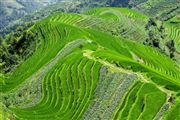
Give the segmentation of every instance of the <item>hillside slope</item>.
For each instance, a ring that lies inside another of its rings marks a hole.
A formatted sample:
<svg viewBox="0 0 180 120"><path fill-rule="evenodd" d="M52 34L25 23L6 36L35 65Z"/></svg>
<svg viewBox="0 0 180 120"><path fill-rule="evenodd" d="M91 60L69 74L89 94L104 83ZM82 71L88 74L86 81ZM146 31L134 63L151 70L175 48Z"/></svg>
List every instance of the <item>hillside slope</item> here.
<svg viewBox="0 0 180 120"><path fill-rule="evenodd" d="M79 13L88 10L92 8L101 7L125 7L133 9L139 12L159 20L165 21L170 19L176 15L179 14L180 10L180 2L177 0L160 0L156 1L152 0L64 0L47 0L43 1L39 0L32 0L27 2L26 0L10 0L10 2L6 1L0 1L0 15L4 17L0 17L0 34L1 36L8 33L13 30L14 30L15 26L17 26L23 24L24 22L28 22L34 20L39 20L50 15L51 14L57 11L64 12L68 12Z"/></svg>
<svg viewBox="0 0 180 120"><path fill-rule="evenodd" d="M154 119L175 120L179 119L180 112L179 108L180 104L180 66L175 62L155 49L141 44L135 40L141 37L139 29L131 29L137 32L137 37L133 37L128 39L120 35L116 37L109 32L114 29L114 23L119 23L123 29L129 21L136 23L143 23L147 20L146 16L130 10L122 8L101 8L88 11L83 14L77 14L57 13L43 20L38 22L27 31L38 34L37 45L34 54L15 70L9 77L0 79L0 93L1 103L0 116L4 119L35 120L74 120L78 119L89 120L93 119L122 120L150 120ZM131 30L125 30L123 35L133 36ZM103 25L105 29L100 29ZM128 40L134 38L134 40Z"/></svg>
<svg viewBox="0 0 180 120"><path fill-rule="evenodd" d="M39 9L49 5L52 4L56 3L57 2L61 2L61 0L29 0L31 1L27 0L0 0L0 29L2 29L10 24L14 21L34 11L39 10Z"/></svg>
<svg viewBox="0 0 180 120"><path fill-rule="evenodd" d="M180 63L180 20L179 15L176 15L176 16L169 20L165 22L166 31L165 31L169 38L174 41L174 45L177 52L176 53L178 63Z"/></svg>

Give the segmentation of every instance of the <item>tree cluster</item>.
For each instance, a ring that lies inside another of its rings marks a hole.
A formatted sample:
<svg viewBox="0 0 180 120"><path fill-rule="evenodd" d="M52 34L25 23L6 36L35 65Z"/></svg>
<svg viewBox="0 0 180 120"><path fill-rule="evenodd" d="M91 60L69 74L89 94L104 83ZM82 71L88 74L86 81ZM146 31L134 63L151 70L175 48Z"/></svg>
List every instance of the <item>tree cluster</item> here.
<svg viewBox="0 0 180 120"><path fill-rule="evenodd" d="M163 21L161 24L161 25L158 26L155 20L151 18L150 18L148 22L145 27L148 34L148 38L144 41L144 44L147 45L154 47L158 49L162 52L166 54L171 58L172 58L176 57L174 55L176 51L175 46L174 40L169 39L165 33L165 29L163 25ZM165 50L167 47L167 51ZM163 44L164 43L166 44Z"/></svg>
<svg viewBox="0 0 180 120"><path fill-rule="evenodd" d="M0 72L2 73L6 73L10 72L18 66L21 62L25 60L32 54L35 49L36 44L35 40L37 36L37 35L30 31L28 31L27 32L26 27L20 26L16 29L16 31L9 34L4 38L0 37Z"/></svg>

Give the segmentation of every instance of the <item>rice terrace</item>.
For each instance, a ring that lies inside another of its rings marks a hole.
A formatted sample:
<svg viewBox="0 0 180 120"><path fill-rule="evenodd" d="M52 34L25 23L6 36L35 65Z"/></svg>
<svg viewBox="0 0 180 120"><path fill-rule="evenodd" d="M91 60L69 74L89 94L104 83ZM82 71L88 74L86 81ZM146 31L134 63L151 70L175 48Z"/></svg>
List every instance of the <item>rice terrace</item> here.
<svg viewBox="0 0 180 120"><path fill-rule="evenodd" d="M29 0L12 0L6 1L0 0L0 96L0 120L180 120L180 0L78 0Z"/></svg>

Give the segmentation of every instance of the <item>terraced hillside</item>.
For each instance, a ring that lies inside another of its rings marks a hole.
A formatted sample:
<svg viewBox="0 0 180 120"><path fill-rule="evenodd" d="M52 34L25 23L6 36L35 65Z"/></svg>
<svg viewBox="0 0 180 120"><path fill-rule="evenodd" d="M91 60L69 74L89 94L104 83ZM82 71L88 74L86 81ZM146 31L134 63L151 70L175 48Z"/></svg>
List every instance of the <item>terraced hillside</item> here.
<svg viewBox="0 0 180 120"><path fill-rule="evenodd" d="M180 60L180 18L178 14L177 16L176 16L169 20L165 22L166 32L169 38L173 40L175 44L175 46L177 53L176 52L177 56L176 54L178 62L180 63L179 58Z"/></svg>
<svg viewBox="0 0 180 120"><path fill-rule="evenodd" d="M178 0L169 0L171 1L167 0L130 0L130 4L132 4L133 9L134 9L141 12L142 13L146 14L147 15L151 15L149 16L155 17L161 20L168 20L170 19L177 14L179 14L180 10L180 1Z"/></svg>
<svg viewBox="0 0 180 120"><path fill-rule="evenodd" d="M9 77L5 78L1 77L0 81L1 91L1 104L0 115L3 120L9 119L26 120L74 120L78 119L87 120L92 120L96 119L105 120L157 120L161 119L166 120L180 120L180 65L175 62L155 49L141 44L136 40L145 38L146 34L138 23L145 24L147 17L131 10L120 8L100 8L91 10L82 14L73 14L57 13L35 24L29 31L38 34L37 44L35 53L14 71ZM117 26L124 29L118 37L113 36L112 32ZM134 23L131 29L127 29L131 22ZM135 35L131 33L136 33Z"/></svg>

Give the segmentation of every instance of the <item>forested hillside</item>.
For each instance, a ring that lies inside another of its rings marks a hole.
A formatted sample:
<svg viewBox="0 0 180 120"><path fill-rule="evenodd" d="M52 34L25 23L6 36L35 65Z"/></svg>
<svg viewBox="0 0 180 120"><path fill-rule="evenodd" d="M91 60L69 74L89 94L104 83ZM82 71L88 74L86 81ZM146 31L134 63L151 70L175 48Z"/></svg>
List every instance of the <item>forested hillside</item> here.
<svg viewBox="0 0 180 120"><path fill-rule="evenodd" d="M11 22L12 22L20 18L21 18L29 13L33 12L51 4L55 4L57 2L61 2L61 0L0 0L0 29L2 29L7 26L11 24Z"/></svg>

